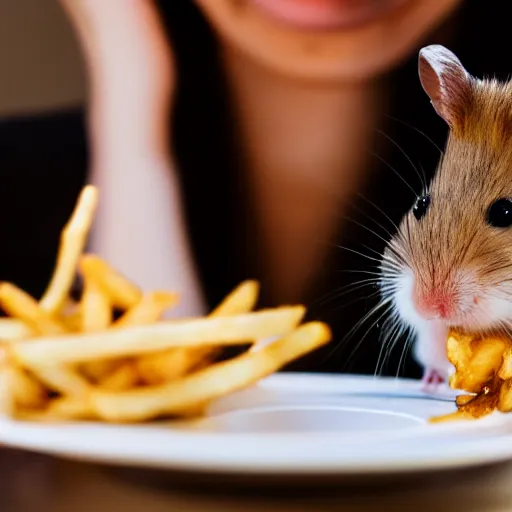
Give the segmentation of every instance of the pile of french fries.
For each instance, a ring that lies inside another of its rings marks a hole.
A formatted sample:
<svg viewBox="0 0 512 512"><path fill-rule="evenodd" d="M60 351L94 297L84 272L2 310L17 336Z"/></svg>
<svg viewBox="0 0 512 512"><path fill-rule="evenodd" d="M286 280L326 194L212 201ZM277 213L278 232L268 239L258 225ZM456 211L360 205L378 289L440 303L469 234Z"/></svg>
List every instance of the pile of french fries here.
<svg viewBox="0 0 512 512"><path fill-rule="evenodd" d="M481 418L490 414L497 410L504 413L512 412L512 340L501 336L480 336L463 333L453 330L448 337L447 346L448 359L455 366L455 372L450 378L450 386L454 389L459 389L467 393L459 395L456 399L457 410L453 413L432 419L433 423L452 420L471 420Z"/></svg>
<svg viewBox="0 0 512 512"><path fill-rule="evenodd" d="M145 292L96 255L83 253L98 202L98 190L88 185L82 192L71 218L63 230L55 270L45 293L39 302L12 283L0 283L0 306L7 316L0 319L0 404L3 414L20 419L37 421L90 420L113 422L143 422L165 417L193 417L203 414L207 404L219 397L249 386L294 360L330 341L331 333L325 324L318 322L301 323L306 309L301 305L255 311L259 288L255 281L246 281L234 290L207 317L167 320L163 316L180 300L176 293L165 291ZM221 348L234 345L249 347L241 355L216 363ZM78 273L82 277L83 289L79 301L72 300L70 291Z"/></svg>

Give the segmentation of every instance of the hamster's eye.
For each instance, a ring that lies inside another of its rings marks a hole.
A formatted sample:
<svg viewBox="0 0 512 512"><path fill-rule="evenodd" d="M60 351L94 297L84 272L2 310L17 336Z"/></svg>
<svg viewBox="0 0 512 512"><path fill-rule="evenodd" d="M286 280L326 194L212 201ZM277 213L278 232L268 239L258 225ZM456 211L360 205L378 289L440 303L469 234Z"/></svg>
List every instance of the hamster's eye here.
<svg viewBox="0 0 512 512"><path fill-rule="evenodd" d="M413 213L417 220L420 220L426 213L430 204L431 200L429 195L425 195L418 198L416 203L413 208Z"/></svg>
<svg viewBox="0 0 512 512"><path fill-rule="evenodd" d="M494 227L501 228L506 228L512 226L512 199L505 198L501 198L492 203L488 210L487 215L487 220L488 224Z"/></svg>

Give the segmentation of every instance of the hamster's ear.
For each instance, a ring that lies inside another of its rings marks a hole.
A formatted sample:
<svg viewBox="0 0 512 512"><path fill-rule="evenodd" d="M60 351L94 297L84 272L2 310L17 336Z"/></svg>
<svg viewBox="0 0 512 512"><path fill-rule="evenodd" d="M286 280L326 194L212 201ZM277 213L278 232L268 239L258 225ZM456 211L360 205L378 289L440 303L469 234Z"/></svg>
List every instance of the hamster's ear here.
<svg viewBox="0 0 512 512"><path fill-rule="evenodd" d="M459 60L451 51L440 45L431 45L422 49L419 54L419 74L422 87L430 98L433 106L436 111L448 124L453 129L463 121L465 109L470 97L471 87L471 78Z"/></svg>

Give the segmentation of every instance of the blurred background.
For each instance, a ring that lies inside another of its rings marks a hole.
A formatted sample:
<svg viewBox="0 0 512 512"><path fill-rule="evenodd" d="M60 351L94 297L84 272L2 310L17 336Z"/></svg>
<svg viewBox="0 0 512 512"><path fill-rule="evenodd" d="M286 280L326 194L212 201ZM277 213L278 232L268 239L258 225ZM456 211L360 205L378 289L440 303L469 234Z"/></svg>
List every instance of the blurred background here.
<svg viewBox="0 0 512 512"><path fill-rule="evenodd" d="M81 54L72 28L59 3L54 0L0 0L0 117L36 112L41 112L81 104L85 96L85 80Z"/></svg>

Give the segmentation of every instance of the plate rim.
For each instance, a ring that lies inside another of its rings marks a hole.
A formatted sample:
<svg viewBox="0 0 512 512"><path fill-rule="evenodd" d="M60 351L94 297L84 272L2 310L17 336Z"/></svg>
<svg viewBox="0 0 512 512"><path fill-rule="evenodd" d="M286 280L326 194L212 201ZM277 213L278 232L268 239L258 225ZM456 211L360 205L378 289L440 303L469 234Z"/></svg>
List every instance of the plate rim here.
<svg viewBox="0 0 512 512"><path fill-rule="evenodd" d="M399 473L461 468L501 462L512 459L512 442L508 450L502 436L512 437L512 416L500 415L496 417L468 423L462 427L453 424L437 432L466 431L470 437L466 442L448 444L444 458L438 454L423 454L418 458L406 456L380 457L370 460L367 456L339 458L339 453L333 448L331 457L316 458L310 454L312 448L347 439L347 434L307 434L301 433L297 436L286 434L280 438L286 437L310 441L308 461L300 465L300 455L288 461L254 457L249 461L230 456L229 460L213 457L213 452L207 457L186 457L175 449L173 457L144 456L143 452L132 449L129 453L120 451L115 442L106 454L104 442L92 449L79 440L82 429L101 433L105 439L117 431L119 426L96 423L74 423L63 425L41 425L0 418L0 444L14 448L31 450L63 458L120 466L216 473L273 474L302 475L310 473L332 475L360 476L374 474ZM301 381L303 386L314 382L334 383L338 386L348 382L357 383L373 381L389 386L393 385L412 390L417 389L418 381L410 379L378 378L366 375L281 372L260 381L256 386L265 389L279 388L280 383L292 390L293 381ZM166 436L172 443L172 435L176 439L202 439L205 443L215 438L239 447L256 437L274 443L279 439L273 434L264 437L260 434L178 432L173 430L164 431L154 425L129 427L116 437L123 439L157 432L163 440ZM55 440L60 430L63 434L59 447L45 439L45 427L50 429L50 440ZM478 438L478 432L487 430L488 434L483 438ZM27 432L36 435L23 439ZM471 450L467 449L467 442L471 442ZM169 454L168 450L163 450L163 454ZM414 440L414 436L409 436L409 440Z"/></svg>

